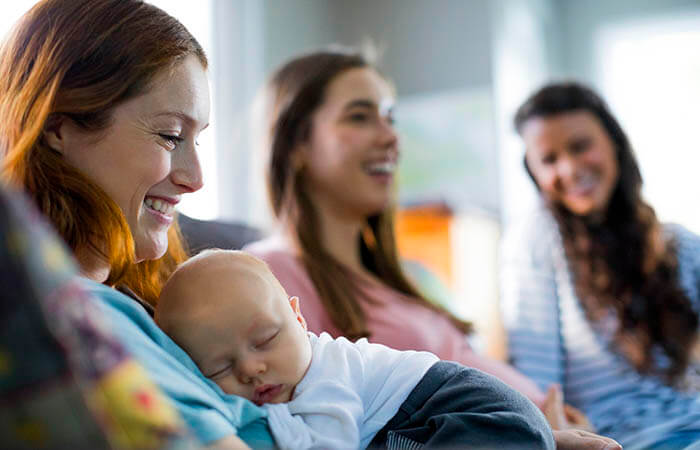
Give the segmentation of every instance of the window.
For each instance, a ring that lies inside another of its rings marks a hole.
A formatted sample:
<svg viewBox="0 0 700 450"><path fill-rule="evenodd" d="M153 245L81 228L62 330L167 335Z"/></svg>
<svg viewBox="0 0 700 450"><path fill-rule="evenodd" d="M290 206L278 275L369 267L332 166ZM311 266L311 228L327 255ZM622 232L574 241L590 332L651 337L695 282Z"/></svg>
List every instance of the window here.
<svg viewBox="0 0 700 450"><path fill-rule="evenodd" d="M655 18L653 22L635 22L613 26L600 30L597 41L597 57L602 91L628 135L638 158L644 181L644 196L655 209L660 219L665 222L677 222L696 232L700 232L700 149L697 136L700 117L700 15L695 13L679 17Z"/></svg>

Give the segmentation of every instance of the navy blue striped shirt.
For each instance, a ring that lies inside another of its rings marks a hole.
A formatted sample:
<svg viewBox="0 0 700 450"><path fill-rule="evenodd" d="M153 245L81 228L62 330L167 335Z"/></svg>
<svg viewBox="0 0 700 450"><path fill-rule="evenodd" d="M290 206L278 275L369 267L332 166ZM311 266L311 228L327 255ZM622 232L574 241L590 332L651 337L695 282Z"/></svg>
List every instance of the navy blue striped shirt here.
<svg viewBox="0 0 700 450"><path fill-rule="evenodd" d="M512 364L535 381L543 390L553 383L561 383L566 402L582 410L600 433L616 439L627 449L653 447L679 432L696 432L700 440L700 403L696 388L687 386L696 368L691 367L682 387L670 387L657 377L640 375L614 348L612 339L617 326L617 316L612 312L602 320L590 322L577 298L555 221L548 212L541 210L510 230L503 243L501 265L501 305L509 340L509 349ZM666 225L664 231L677 242L680 282L690 299L697 314L700 302L698 289L700 285L700 237L678 225ZM656 359L663 365L663 354Z"/></svg>

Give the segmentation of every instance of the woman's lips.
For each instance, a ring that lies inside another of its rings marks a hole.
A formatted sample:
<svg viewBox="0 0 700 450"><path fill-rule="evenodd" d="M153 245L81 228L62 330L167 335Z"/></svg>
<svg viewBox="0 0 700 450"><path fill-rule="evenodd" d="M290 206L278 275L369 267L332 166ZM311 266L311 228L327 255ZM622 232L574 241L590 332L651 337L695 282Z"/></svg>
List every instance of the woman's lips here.
<svg viewBox="0 0 700 450"><path fill-rule="evenodd" d="M265 403L269 403L277 397L281 391L283 386L281 384L275 385L271 385L267 384L259 387L255 389L253 401L255 404L259 406Z"/></svg>

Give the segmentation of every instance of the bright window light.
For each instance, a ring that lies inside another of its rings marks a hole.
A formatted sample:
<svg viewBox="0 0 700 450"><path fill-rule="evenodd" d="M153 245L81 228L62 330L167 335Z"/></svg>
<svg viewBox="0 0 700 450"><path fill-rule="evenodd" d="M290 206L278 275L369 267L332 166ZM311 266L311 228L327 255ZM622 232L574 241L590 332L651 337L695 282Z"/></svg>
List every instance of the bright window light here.
<svg viewBox="0 0 700 450"><path fill-rule="evenodd" d="M201 219L212 219L219 216L218 203L215 136L216 120L214 116L215 106L215 86L210 84L211 94L210 126L200 135L198 153L204 177L204 187L198 192L183 196L183 200L178 206L178 210L187 215ZM213 40L211 0L202 1L180 0L150 0L149 2L162 9L182 22L203 47L209 58L210 66L208 73L212 74L213 54L212 44Z"/></svg>
<svg viewBox="0 0 700 450"><path fill-rule="evenodd" d="M700 232L700 153L697 136L700 117L700 14L688 16L613 26L600 30L597 41L598 71L603 93L628 134L636 153L644 179L644 196L654 208L661 221L679 223L695 232Z"/></svg>
<svg viewBox="0 0 700 450"><path fill-rule="evenodd" d="M37 2L34 0L16 0L12 2L2 2L0 5L0 39L4 40L11 28L20 17L33 6Z"/></svg>

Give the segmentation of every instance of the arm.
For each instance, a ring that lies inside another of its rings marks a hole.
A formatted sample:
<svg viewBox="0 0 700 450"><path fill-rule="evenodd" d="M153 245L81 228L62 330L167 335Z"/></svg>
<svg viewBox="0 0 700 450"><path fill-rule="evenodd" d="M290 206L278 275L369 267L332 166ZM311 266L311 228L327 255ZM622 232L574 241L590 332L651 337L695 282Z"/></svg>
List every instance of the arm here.
<svg viewBox="0 0 700 450"><path fill-rule="evenodd" d="M360 403L355 399L338 397L337 389L329 382L324 385L316 386L315 390L317 394L327 393L325 401L315 396L313 401L300 398L294 399L292 403L270 404L266 405L270 427L281 450L327 449L336 448L359 448L360 436L358 425L361 409L355 408Z"/></svg>
<svg viewBox="0 0 700 450"><path fill-rule="evenodd" d="M679 266L679 274L681 285L690 299L693 308L696 314L700 314L700 237L692 232L679 225L666 225L667 231L675 238L677 246L677 255ZM697 364L700 360L700 338L695 341L691 351L691 362Z"/></svg>
<svg viewBox="0 0 700 450"><path fill-rule="evenodd" d="M287 403L265 405L268 415L268 422L278 444L281 448L290 450L340 448L358 448L360 443L360 432L359 427L362 422L364 407L360 396L363 374L361 357L355 349L340 346L326 335L317 338L310 334L313 351L312 362L301 382L296 386L294 398Z"/></svg>
<svg viewBox="0 0 700 450"><path fill-rule="evenodd" d="M700 314L700 237L694 233L679 225L667 225L665 231L674 237L677 248L677 256L679 267L679 275L681 285L687 294L696 313Z"/></svg>
<svg viewBox="0 0 700 450"><path fill-rule="evenodd" d="M554 383L561 384L564 379L563 372L564 356L563 343L561 337L557 285L552 259L552 244L554 236L545 234L547 230L539 220L539 226L534 225L512 231L503 242L501 260L501 305L503 312L504 324L508 333L510 358L514 366L531 379L543 390Z"/></svg>

